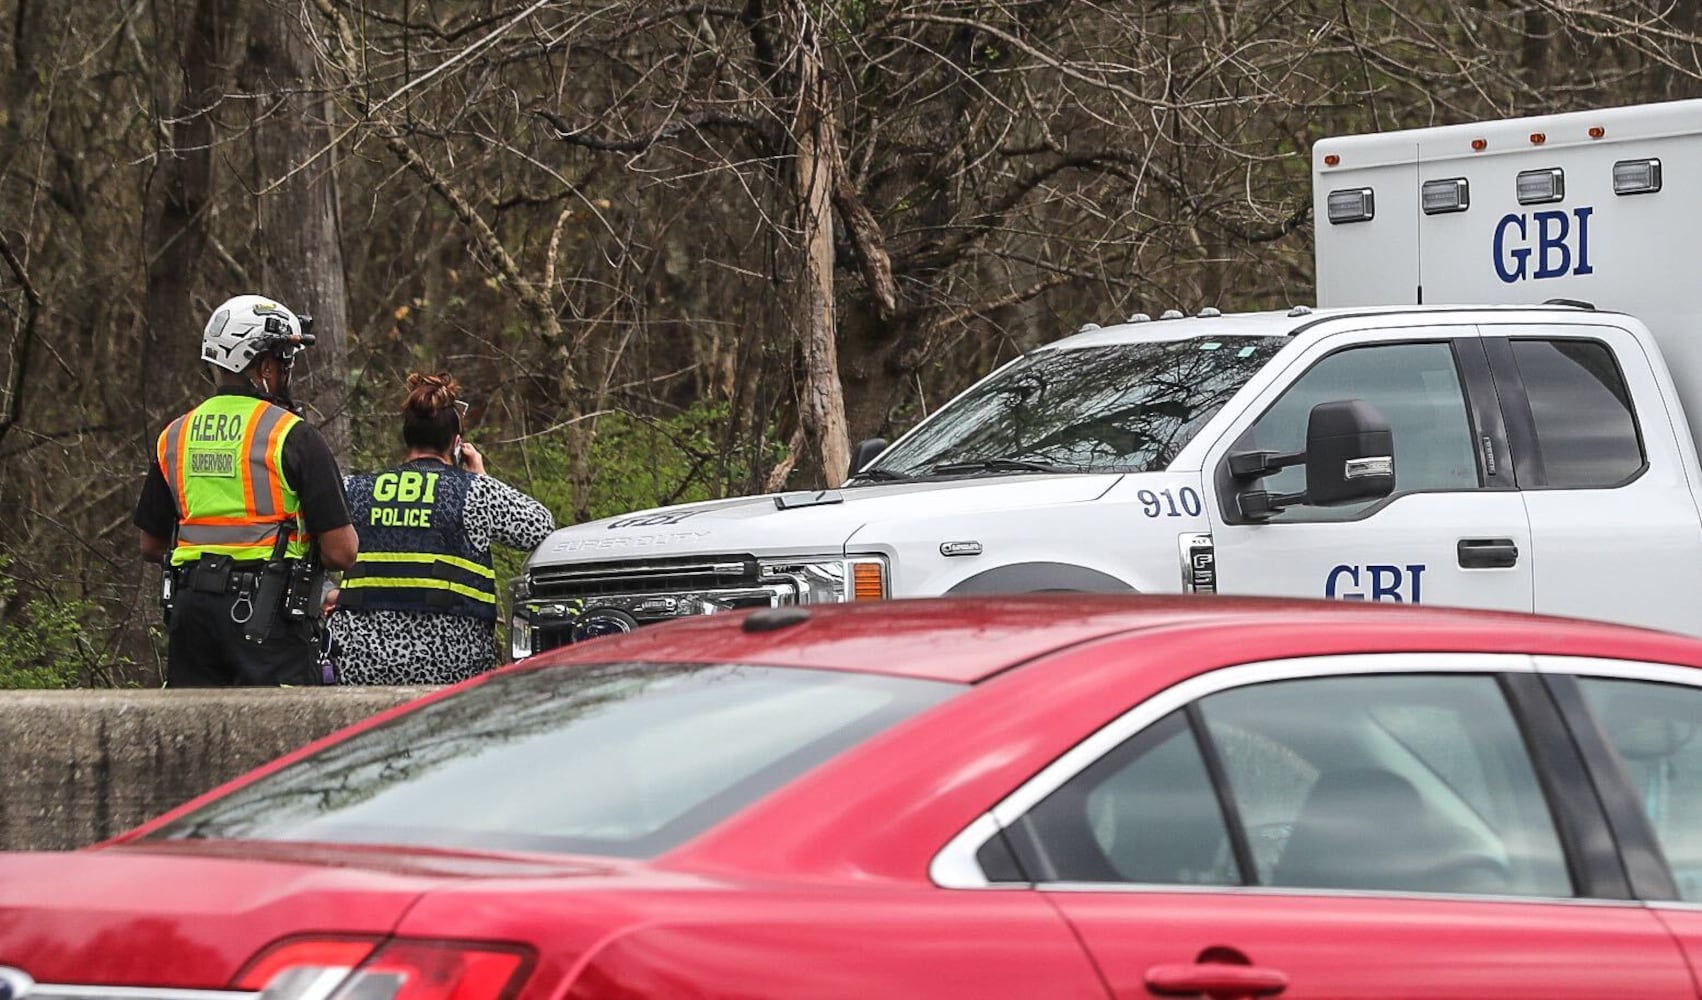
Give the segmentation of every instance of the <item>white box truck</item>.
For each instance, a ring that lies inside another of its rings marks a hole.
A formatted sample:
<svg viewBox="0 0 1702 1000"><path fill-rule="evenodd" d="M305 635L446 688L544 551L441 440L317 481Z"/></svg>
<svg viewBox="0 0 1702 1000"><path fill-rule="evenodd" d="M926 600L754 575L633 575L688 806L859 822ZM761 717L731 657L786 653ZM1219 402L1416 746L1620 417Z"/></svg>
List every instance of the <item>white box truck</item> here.
<svg viewBox="0 0 1702 1000"><path fill-rule="evenodd" d="M739 498L653 510L561 529L532 554L515 586L514 655L676 617L735 608L900 597L1046 590L1240 593L1531 610L1702 633L1702 476L1694 446L1702 407L1702 273L1693 249L1702 235L1702 100L1329 139L1314 148L1319 308L1239 315L1139 316L1052 342L998 369L896 441L859 446L856 475L839 490Z"/></svg>

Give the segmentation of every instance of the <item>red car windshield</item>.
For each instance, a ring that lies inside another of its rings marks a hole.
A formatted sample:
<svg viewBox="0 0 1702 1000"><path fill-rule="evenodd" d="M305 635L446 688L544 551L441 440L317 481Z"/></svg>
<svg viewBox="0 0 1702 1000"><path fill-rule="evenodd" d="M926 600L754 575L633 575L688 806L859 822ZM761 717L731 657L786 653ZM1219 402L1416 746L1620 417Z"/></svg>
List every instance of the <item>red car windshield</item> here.
<svg viewBox="0 0 1702 1000"><path fill-rule="evenodd" d="M648 857L675 847L798 776L899 721L962 690L958 685L909 678L756 666L623 663L576 668L543 668L505 674L351 737L187 814L152 833L150 839L224 839L406 845L451 849L537 851Z"/></svg>

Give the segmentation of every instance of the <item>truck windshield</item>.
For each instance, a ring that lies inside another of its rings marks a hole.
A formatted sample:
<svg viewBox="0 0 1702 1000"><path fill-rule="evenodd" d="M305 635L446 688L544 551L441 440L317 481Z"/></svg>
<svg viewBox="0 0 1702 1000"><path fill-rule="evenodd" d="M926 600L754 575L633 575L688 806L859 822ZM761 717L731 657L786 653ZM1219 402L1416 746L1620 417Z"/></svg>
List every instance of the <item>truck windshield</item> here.
<svg viewBox="0 0 1702 1000"><path fill-rule="evenodd" d="M1037 351L971 390L886 453L856 479L870 481L936 476L1058 472L1140 472L1164 469L1197 431L1286 341L1278 337L1225 337Z"/></svg>

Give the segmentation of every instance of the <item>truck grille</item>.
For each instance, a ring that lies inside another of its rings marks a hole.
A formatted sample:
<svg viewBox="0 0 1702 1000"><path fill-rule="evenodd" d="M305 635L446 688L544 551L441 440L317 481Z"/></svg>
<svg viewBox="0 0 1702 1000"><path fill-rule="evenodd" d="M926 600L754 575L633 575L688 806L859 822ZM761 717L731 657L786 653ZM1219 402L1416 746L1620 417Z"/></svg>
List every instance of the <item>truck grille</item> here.
<svg viewBox="0 0 1702 1000"><path fill-rule="evenodd" d="M529 573L527 606L533 652L680 617L798 603L800 582L785 573L765 578L754 556L736 554L680 560L633 560L574 566L544 566Z"/></svg>
<svg viewBox="0 0 1702 1000"><path fill-rule="evenodd" d="M604 563L584 566L543 567L533 571L530 577L531 593L534 597L552 599L594 598L608 595L676 591L692 591L753 585L758 582L758 563L752 555L729 555L710 559L670 560L640 560Z"/></svg>

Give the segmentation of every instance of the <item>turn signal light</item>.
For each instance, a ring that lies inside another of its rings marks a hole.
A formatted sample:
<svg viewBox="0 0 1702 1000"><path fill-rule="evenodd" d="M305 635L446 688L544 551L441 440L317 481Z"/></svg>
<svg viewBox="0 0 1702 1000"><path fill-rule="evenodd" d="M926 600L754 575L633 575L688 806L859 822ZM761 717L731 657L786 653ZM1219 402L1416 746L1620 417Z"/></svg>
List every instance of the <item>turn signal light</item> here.
<svg viewBox="0 0 1702 1000"><path fill-rule="evenodd" d="M250 962L234 983L236 989L265 992L267 1000L507 1000L515 993L530 963L530 952L520 947L472 943L395 939L381 945L372 939L330 938L287 940L270 947Z"/></svg>
<svg viewBox="0 0 1702 1000"><path fill-rule="evenodd" d="M886 598L885 574L880 563L869 561L861 561L853 564L853 601L881 600Z"/></svg>

